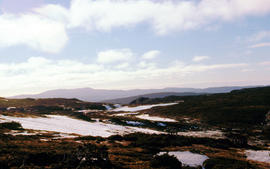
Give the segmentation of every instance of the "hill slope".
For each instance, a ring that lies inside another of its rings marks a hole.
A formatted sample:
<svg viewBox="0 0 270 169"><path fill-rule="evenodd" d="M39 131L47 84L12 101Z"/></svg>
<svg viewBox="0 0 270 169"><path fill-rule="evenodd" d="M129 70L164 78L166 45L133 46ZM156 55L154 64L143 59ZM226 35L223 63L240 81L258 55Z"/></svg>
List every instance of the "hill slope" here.
<svg viewBox="0 0 270 169"><path fill-rule="evenodd" d="M191 96L200 95L204 93L197 93L185 92L181 93L173 92L164 92L160 93L154 93L141 95L128 97L116 99L108 100L101 101L105 103L122 104L128 104L133 101L139 98L143 97L152 99L155 98L163 98L169 96Z"/></svg>
<svg viewBox="0 0 270 169"><path fill-rule="evenodd" d="M156 99L148 100L149 103L154 103L157 101L165 101L184 100L184 102L173 106L167 107L159 107L151 109L151 114L156 115L161 115L181 119L184 117L197 118L206 123L214 125L230 127L250 127L253 125L260 125L264 123L266 115L270 110L270 87L261 87L259 88L251 88L247 89L235 90L229 93L215 94L208 95L190 96L184 96L166 97L162 99Z"/></svg>

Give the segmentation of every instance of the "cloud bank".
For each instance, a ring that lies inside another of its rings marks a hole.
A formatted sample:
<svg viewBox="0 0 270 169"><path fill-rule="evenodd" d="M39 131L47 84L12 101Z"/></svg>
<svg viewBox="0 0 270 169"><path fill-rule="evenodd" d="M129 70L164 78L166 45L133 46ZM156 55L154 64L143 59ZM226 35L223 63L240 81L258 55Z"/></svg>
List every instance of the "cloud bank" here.
<svg viewBox="0 0 270 169"><path fill-rule="evenodd" d="M129 49L113 49L109 50L98 52L96 62L92 63L85 63L73 60L54 60L41 57L32 57L23 62L15 63L0 63L0 81L6 84L0 86L0 92L4 95L22 94L23 92L32 93L39 92L50 89L65 88L75 88L79 86L89 86L97 88L118 88L124 85L128 88L144 87L148 86L159 87L152 84L154 83L163 86L168 86L172 83L178 84L185 79L185 82L193 82L194 79L186 80L187 76L193 75L199 72L210 72L213 70L234 69L238 70L246 67L249 65L244 63L222 64L214 64L210 65L200 64L186 64L176 60L171 62L167 65L146 61L141 56L137 56ZM115 66L103 64L109 62L113 62ZM107 55L111 56L110 54L115 55L108 60ZM132 59L125 59L131 56L134 58Z"/></svg>

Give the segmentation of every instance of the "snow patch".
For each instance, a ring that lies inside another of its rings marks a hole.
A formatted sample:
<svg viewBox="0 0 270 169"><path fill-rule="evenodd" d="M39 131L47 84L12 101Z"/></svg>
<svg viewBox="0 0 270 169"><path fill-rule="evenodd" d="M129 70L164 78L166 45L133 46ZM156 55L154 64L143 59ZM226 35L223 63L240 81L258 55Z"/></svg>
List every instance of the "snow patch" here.
<svg viewBox="0 0 270 169"><path fill-rule="evenodd" d="M247 157L247 159L257 161L263 162L270 163L270 151L266 150L261 150L257 151L253 150L246 150L245 153Z"/></svg>
<svg viewBox="0 0 270 169"><path fill-rule="evenodd" d="M207 130L205 131L191 131L183 132L179 132L176 134L183 136L195 137L202 138L204 137L213 138L219 139L224 138L224 135L222 131L218 130Z"/></svg>
<svg viewBox="0 0 270 169"><path fill-rule="evenodd" d="M149 116L149 114L144 114L136 116L138 118L152 121L156 121L169 122L178 122L176 120L168 118L164 118L155 116Z"/></svg>
<svg viewBox="0 0 270 169"><path fill-rule="evenodd" d="M28 118L22 117L0 116L2 118L9 120L15 121L21 123L22 127L26 129L41 130L58 132L63 133L75 134L82 135L88 135L95 136L108 137L112 135L119 134L121 135L130 133L139 132L153 134L158 134L162 133L154 130L135 127L123 126L111 124L109 124L101 122L88 122L81 120L71 118L66 116L56 115L48 115L47 118L42 117L34 118L26 117Z"/></svg>
<svg viewBox="0 0 270 169"><path fill-rule="evenodd" d="M13 110L17 108L15 107L9 107L7 108L8 112L9 110Z"/></svg>
<svg viewBox="0 0 270 169"><path fill-rule="evenodd" d="M128 112L124 113L113 114L113 116L123 116L132 115L136 115L140 113L138 112L131 112L127 113Z"/></svg>
<svg viewBox="0 0 270 169"><path fill-rule="evenodd" d="M21 132L13 131L14 130L11 131L3 134L7 134L15 136L20 135L28 135L29 136L36 135L39 133L30 133L26 131L25 132Z"/></svg>
<svg viewBox="0 0 270 169"><path fill-rule="evenodd" d="M2 118L5 117L0 115L0 123L13 122L10 120L6 120L8 119Z"/></svg>
<svg viewBox="0 0 270 169"><path fill-rule="evenodd" d="M99 112L103 110L97 110L87 109L85 110L79 110L76 112L87 114L93 112Z"/></svg>
<svg viewBox="0 0 270 169"><path fill-rule="evenodd" d="M120 108L122 106L119 104L114 104L115 109L116 108Z"/></svg>
<svg viewBox="0 0 270 169"><path fill-rule="evenodd" d="M169 155L173 155L174 156L185 166L195 167L202 166L204 161L210 158L207 157L207 156L199 154L188 152L190 151L171 151L173 152L168 152ZM167 152L161 152L157 155L162 155L166 153Z"/></svg>
<svg viewBox="0 0 270 169"><path fill-rule="evenodd" d="M143 105L139 106L131 107L126 106L117 108L111 111L130 111L128 112L137 111L146 110L154 107L161 106L168 106L177 104L179 103L167 103L165 104L159 104L147 105Z"/></svg>
<svg viewBox="0 0 270 169"><path fill-rule="evenodd" d="M107 110L112 110L113 108L111 106L107 105L103 105L106 109Z"/></svg>
<svg viewBox="0 0 270 169"><path fill-rule="evenodd" d="M74 138L79 136L69 134L61 133L53 135L56 136L52 138L55 139L69 138Z"/></svg>

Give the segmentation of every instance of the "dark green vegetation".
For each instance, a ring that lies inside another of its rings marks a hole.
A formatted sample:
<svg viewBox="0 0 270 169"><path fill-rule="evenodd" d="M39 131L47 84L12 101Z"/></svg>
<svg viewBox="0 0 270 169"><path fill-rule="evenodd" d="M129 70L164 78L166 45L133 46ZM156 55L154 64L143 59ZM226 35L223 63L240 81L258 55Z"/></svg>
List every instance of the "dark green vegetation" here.
<svg viewBox="0 0 270 169"><path fill-rule="evenodd" d="M113 168L108 155L108 150L106 146L98 145L89 143L83 144L78 144L73 142L63 141L59 141L43 142L39 141L38 137L24 136L12 136L8 135L0 134L0 169L17 168L81 168L97 168L102 169Z"/></svg>
<svg viewBox="0 0 270 169"><path fill-rule="evenodd" d="M159 102L169 102L173 101L182 100L185 102L172 106L164 107L156 107L151 109L151 114L156 115L160 115L180 119L183 117L196 118L201 120L201 122L214 126L224 127L229 128L249 128L253 126L261 125L265 122L265 118L266 114L270 109L270 87L263 87L257 88L245 89L233 91L229 93L194 96L189 96L181 97L175 96L167 97L163 99L152 99L152 103Z"/></svg>
<svg viewBox="0 0 270 169"><path fill-rule="evenodd" d="M47 141L40 141L40 136L15 136L3 134L0 134L0 168L74 168L93 168L97 169L116 168L122 169L133 168L142 168L151 169L158 168L169 169L176 168L191 169L191 167L184 166L174 157L166 154L161 156L156 156L157 153L168 150L173 147L178 147L177 149L182 150L178 148L183 146L195 153L200 153L209 155L212 154L213 158L211 158L205 162L206 169L222 167L228 169L232 167L235 168L245 168L246 166L254 168L260 168L259 166L253 165L246 161L235 155L232 158L227 152L234 151L232 147L237 146L225 140L205 139L206 138L198 139L194 138L168 135L152 135L135 133L124 136L112 136L108 138L92 137L81 137L74 140L72 139L55 140ZM222 153L222 157L220 157L219 153ZM76 142L79 140L83 142Z"/></svg>
<svg viewBox="0 0 270 169"><path fill-rule="evenodd" d="M106 110L102 103L98 103L84 102L77 99L63 99L59 98L45 99L8 99L0 98L0 113L4 115L19 116L39 116L53 114L65 115L79 119L81 119L87 121L92 121L91 118L82 112L79 112L79 110L91 110L95 111L98 110L102 111Z"/></svg>
<svg viewBox="0 0 270 169"><path fill-rule="evenodd" d="M200 126L199 126L196 124L191 124L184 122L186 121L172 122L162 122L152 121L136 118L135 117L115 116L110 119L111 122L118 125L129 126L136 126L148 128L153 129L160 131L165 131L169 133L184 131L196 131L200 130ZM127 123L130 122L135 122L135 124L131 123Z"/></svg>
<svg viewBox="0 0 270 169"><path fill-rule="evenodd" d="M4 129L15 130L22 130L23 129L20 123L14 122L3 122L5 123L0 123L0 129Z"/></svg>
<svg viewBox="0 0 270 169"><path fill-rule="evenodd" d="M154 156L154 157L151 161L150 163L151 167L155 168L170 169L181 169L182 167L182 163L179 161L178 161L176 157L168 155L169 154L165 154L158 156Z"/></svg>
<svg viewBox="0 0 270 169"><path fill-rule="evenodd" d="M197 144L204 145L215 148L227 149L232 148L237 148L242 147L227 139L223 139L203 138L186 137L182 136L172 135L165 134L167 135L162 135L152 134L152 135L140 133L132 133L134 134L130 134L122 136L112 136L107 139L113 140L128 141L129 141L133 142L129 145L135 147L142 147L147 148L153 150L159 151L159 149L169 146L171 147L182 146L192 146L193 144ZM252 147L248 145L247 144L245 148L254 148Z"/></svg>
<svg viewBox="0 0 270 169"><path fill-rule="evenodd" d="M19 109L23 109L35 111L38 113L43 112L41 113L45 113L56 110L65 110L72 109L77 110L90 109L105 110L106 108L100 103L84 102L77 99L65 99L61 98L41 99L30 99L32 98L26 99L8 99L0 98L0 108L3 110L8 108L9 107L13 107Z"/></svg>
<svg viewBox="0 0 270 169"><path fill-rule="evenodd" d="M253 166L249 163L245 161L236 160L234 159L218 158L211 158L213 159L209 159L204 162L205 169L237 169L253 169L257 167Z"/></svg>
<svg viewBox="0 0 270 169"><path fill-rule="evenodd" d="M190 96L177 96L171 95L173 96L169 96L162 98L153 98L141 97L134 100L129 103L130 105L134 105L149 104L167 103L178 101L183 101L182 99L186 97L192 97ZM203 95L202 93L201 95Z"/></svg>
<svg viewBox="0 0 270 169"><path fill-rule="evenodd" d="M131 105L136 104L134 105L139 104L147 104L148 102L152 102L153 99L152 99L145 97L139 97L139 98L134 100L129 103Z"/></svg>
<svg viewBox="0 0 270 169"><path fill-rule="evenodd" d="M229 87L213 87L201 89L189 88L174 88L154 89L150 90L146 89L146 90L141 89L136 91L132 90L130 91L134 91L132 93L123 95L119 95L113 99L106 100L101 101L107 103L124 104L128 104L134 100L135 100L141 97L152 98L163 98L169 96L188 96L199 95L209 93L209 94L216 93L227 93L233 90L236 90L246 88L250 88L253 86L231 86ZM107 95L107 99L112 93L108 93ZM104 96L104 92L103 94L100 94L100 96ZM90 99L96 98L92 96ZM129 95L132 97L127 97ZM88 100L86 99L81 99L84 100ZM127 92L129 91L125 91L123 92ZM91 91L88 92L91 93Z"/></svg>

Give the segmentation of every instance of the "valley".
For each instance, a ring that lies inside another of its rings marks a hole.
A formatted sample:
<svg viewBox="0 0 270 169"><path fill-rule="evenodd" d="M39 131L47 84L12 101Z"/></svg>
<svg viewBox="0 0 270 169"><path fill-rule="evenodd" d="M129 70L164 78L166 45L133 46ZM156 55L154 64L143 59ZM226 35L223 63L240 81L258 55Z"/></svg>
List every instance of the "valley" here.
<svg viewBox="0 0 270 169"><path fill-rule="evenodd" d="M269 138L270 128L269 124L270 96L270 87L248 89L236 90L229 93L194 96L170 96L162 98L140 99L135 104L125 105L87 102L74 99L51 98L47 99L0 99L0 148L0 165L9 168L60 168L65 168L69 166L84 168L91 166L95 168L175 168L161 159L171 160L178 159L181 164L177 168L203 168L207 169L224 167L225 168L270 168L270 148ZM95 149L95 154L88 152L90 147ZM100 158L105 152L106 158Z"/></svg>

